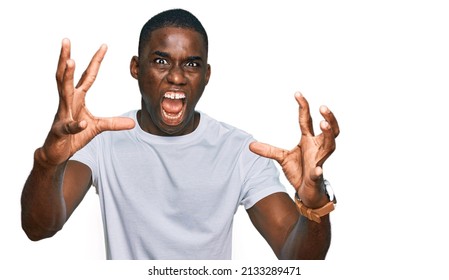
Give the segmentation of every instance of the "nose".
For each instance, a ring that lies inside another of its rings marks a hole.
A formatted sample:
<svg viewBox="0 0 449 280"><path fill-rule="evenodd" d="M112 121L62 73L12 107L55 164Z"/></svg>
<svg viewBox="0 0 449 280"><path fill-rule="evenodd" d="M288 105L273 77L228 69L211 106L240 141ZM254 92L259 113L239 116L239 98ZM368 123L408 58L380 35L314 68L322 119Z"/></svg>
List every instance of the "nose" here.
<svg viewBox="0 0 449 280"><path fill-rule="evenodd" d="M181 85L186 83L186 80L185 73L181 66L175 65L169 70L169 71L167 75L167 81L172 84Z"/></svg>

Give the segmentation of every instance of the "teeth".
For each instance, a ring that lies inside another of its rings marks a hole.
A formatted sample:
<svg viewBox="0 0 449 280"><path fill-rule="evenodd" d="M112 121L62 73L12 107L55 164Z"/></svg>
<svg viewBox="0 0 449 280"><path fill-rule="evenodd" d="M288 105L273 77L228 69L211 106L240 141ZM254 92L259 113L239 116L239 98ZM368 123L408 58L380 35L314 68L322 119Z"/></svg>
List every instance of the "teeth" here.
<svg viewBox="0 0 449 280"><path fill-rule="evenodd" d="M164 94L165 99L166 98L173 99L183 99L185 98L185 94L183 93L176 93L172 92L168 92Z"/></svg>
<svg viewBox="0 0 449 280"><path fill-rule="evenodd" d="M175 115L170 114L168 113L164 110L162 110L163 113L165 117L169 119L174 120L178 119L182 114L182 111Z"/></svg>

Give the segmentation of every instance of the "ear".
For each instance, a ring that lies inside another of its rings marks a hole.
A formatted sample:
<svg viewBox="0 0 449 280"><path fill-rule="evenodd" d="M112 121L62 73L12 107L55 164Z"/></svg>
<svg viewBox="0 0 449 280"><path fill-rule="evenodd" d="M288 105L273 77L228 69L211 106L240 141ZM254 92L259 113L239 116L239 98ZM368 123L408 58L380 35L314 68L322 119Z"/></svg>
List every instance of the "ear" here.
<svg viewBox="0 0 449 280"><path fill-rule="evenodd" d="M133 78L138 79L139 67L139 58L137 56L133 56L130 63L130 73Z"/></svg>
<svg viewBox="0 0 449 280"><path fill-rule="evenodd" d="M208 84L211 74L211 67L209 63L207 66L206 75L205 79L206 77L206 85Z"/></svg>

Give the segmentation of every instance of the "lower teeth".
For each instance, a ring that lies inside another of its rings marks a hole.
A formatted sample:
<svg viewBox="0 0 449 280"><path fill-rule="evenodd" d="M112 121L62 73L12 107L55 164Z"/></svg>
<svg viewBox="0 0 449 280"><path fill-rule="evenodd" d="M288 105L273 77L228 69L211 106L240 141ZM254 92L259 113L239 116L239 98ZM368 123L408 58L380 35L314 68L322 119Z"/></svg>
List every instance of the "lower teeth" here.
<svg viewBox="0 0 449 280"><path fill-rule="evenodd" d="M163 110L164 117L165 117L172 120L178 119L180 117L182 113L182 111L181 111L175 115L167 113L167 112Z"/></svg>

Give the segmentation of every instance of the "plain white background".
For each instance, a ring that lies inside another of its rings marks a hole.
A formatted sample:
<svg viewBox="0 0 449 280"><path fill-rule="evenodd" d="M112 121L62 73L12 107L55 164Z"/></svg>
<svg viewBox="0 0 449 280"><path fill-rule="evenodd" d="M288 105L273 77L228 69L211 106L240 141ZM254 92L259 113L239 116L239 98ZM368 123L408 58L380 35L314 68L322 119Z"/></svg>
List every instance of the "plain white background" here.
<svg viewBox="0 0 449 280"><path fill-rule="evenodd" d="M58 99L54 77L61 41L64 37L71 38L78 78L101 43L108 43L109 49L96 82L89 93L87 103L92 113L99 116L113 116L141 106L137 82L129 74L129 60L136 54L140 28L151 16L165 9L179 7L189 10L199 17L208 32L210 41L209 62L212 67L212 78L197 108L212 116L248 131L261 141L289 149L298 143L300 134L297 122L297 106L292 94L299 90L308 98L316 126L321 118L317 110L321 104L328 105L338 118L341 129L336 151L324 166L325 175L332 183L339 199L337 209L332 215L333 239L326 262L302 263L309 267L302 279L311 279L315 276L357 276L363 279L377 279L382 276L442 279L447 274L445 253L449 250L446 202L449 194L447 180L448 134L445 96L449 93L449 10L444 1L191 1L38 1L26 0L0 3L1 44L0 53L1 174L3 185L0 189L1 221L0 255L3 269L0 273L21 277L57 277L62 272L67 279L76 271L82 275L106 275L108 269L84 272L80 267L104 267L104 244L98 198L92 188L62 231L52 238L35 243L28 240L20 227L20 196L23 184L31 168L33 151L43 143L55 113ZM236 215L234 234L234 259L253 264L279 264L267 244L254 229L242 207ZM113 269L129 270L129 262L116 262ZM146 274L134 270L143 280Z"/></svg>

